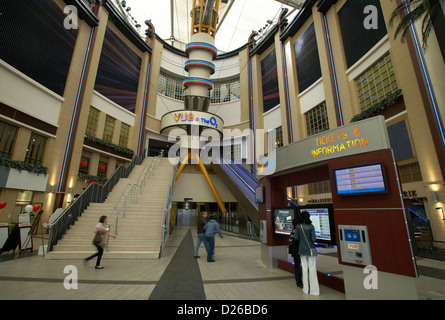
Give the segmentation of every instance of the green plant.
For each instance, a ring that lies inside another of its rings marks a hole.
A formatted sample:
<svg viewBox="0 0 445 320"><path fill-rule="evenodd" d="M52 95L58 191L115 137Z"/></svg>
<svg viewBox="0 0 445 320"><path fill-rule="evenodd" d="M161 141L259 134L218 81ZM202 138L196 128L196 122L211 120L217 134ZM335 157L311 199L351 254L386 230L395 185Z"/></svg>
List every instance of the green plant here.
<svg viewBox="0 0 445 320"><path fill-rule="evenodd" d="M103 145L111 148L118 152L127 154L134 155L134 151L128 148L123 147L104 140L100 139L89 134L85 134L85 138L89 141Z"/></svg>
<svg viewBox="0 0 445 320"><path fill-rule="evenodd" d="M360 113L355 116L351 119L351 122L355 122L366 119L372 117L376 115L380 112L384 110L388 107L395 104L401 96L403 96L402 90L399 89L389 94L384 99L374 104Z"/></svg>
<svg viewBox="0 0 445 320"><path fill-rule="evenodd" d="M12 160L4 157L0 157L0 166L2 166L15 169L19 171L20 172L24 170L38 175L42 174L46 175L47 173L47 167L22 161Z"/></svg>
<svg viewBox="0 0 445 320"><path fill-rule="evenodd" d="M404 0L393 12L389 24L392 27L396 19L401 19L395 31L395 39L401 32L401 40L404 41L407 33L410 28L411 24L421 19L422 19L421 34L422 32L423 44L422 46L425 51L428 45L428 39L433 28L433 21L437 13L441 11L441 6L445 8L445 0Z"/></svg>
<svg viewBox="0 0 445 320"><path fill-rule="evenodd" d="M88 180L89 181L93 180L97 183L102 185L106 183L109 180L106 178L104 178L87 174L80 172L78 173L78 177L84 180Z"/></svg>

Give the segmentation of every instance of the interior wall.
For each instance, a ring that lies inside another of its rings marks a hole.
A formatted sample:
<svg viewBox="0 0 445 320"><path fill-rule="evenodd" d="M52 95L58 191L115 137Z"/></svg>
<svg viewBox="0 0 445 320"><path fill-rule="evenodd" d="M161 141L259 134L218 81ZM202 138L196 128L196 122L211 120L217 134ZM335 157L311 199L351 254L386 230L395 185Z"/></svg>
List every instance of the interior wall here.
<svg viewBox="0 0 445 320"><path fill-rule="evenodd" d="M175 184L173 195L173 201L179 202L183 202L185 198L191 198L193 202L217 202L204 176L201 172L182 172ZM237 202L236 198L232 194L231 192L217 175L209 173L210 178L223 203L224 202ZM191 164L192 169L190 171L194 170Z"/></svg>

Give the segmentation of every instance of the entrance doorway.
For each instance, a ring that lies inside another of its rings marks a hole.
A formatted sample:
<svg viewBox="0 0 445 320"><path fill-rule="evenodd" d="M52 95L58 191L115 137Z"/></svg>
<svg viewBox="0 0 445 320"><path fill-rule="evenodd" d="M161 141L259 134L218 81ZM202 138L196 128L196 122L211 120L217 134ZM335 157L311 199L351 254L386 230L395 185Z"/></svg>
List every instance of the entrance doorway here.
<svg viewBox="0 0 445 320"><path fill-rule="evenodd" d="M196 222L196 209L178 209L177 212L177 226L195 226Z"/></svg>

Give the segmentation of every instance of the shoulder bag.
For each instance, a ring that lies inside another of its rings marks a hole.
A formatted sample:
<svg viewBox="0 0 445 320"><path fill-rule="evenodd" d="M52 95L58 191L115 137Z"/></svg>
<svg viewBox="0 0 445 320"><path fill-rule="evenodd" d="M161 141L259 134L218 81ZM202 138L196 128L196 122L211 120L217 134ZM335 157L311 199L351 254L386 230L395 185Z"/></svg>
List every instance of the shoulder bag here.
<svg viewBox="0 0 445 320"><path fill-rule="evenodd" d="M309 244L309 242L306 236L302 225L300 224L301 229L307 244L310 250L310 256L317 256L318 254L317 250L315 249L317 248L311 248Z"/></svg>

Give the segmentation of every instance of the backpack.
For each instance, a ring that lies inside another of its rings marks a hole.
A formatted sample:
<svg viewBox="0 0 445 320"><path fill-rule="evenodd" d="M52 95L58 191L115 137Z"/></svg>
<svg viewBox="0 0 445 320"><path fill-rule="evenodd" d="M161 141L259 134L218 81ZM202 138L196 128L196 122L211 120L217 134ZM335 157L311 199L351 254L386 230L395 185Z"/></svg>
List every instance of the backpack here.
<svg viewBox="0 0 445 320"><path fill-rule="evenodd" d="M294 234L295 236L295 229L294 229L291 234L289 238L289 242L288 253L294 256L298 255L299 245L299 241L295 239Z"/></svg>

